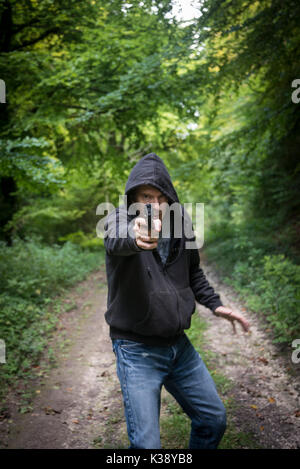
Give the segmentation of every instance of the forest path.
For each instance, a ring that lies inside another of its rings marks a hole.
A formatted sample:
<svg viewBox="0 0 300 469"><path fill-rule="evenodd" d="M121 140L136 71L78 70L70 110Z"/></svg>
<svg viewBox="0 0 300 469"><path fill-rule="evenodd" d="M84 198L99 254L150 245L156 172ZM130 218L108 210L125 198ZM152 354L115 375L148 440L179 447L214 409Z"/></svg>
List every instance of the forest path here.
<svg viewBox="0 0 300 469"><path fill-rule="evenodd" d="M55 367L49 369L43 379L35 384L36 397L34 399L32 412L21 414L17 411L17 404L12 397L10 405L10 423L1 439L5 442L5 448L87 449L103 447L108 443L111 448L124 446L124 442L119 441L120 429L114 432L114 423L122 420L115 417L123 411L118 379L115 370L115 357L112 349L108 326L104 318L107 291L106 286L105 269L103 265L100 270L92 274L84 281L70 290L65 305L72 304L74 308L61 314L53 339L49 345L53 348L56 361ZM125 425L123 425L123 437L126 441Z"/></svg>
<svg viewBox="0 0 300 469"><path fill-rule="evenodd" d="M47 370L33 386L35 395L31 411L23 414L18 412L19 403L16 395L10 396L8 418L0 422L1 448L127 448L128 444L121 393L115 367L115 357L112 350L108 327L104 318L107 291L104 266L100 270L92 274L83 282L72 289L67 296L66 303L77 304L72 310L63 312L50 345L54 350L56 366ZM221 296L223 302L243 314L251 323L251 335L244 335L237 324L238 335L232 335L232 325L225 320L214 316L205 307L197 306L200 316L209 322L205 337L207 348L213 352L216 368L235 383L229 392L236 402L236 408L233 419L236 427L244 432L251 432L258 444L265 448L300 448L300 390L299 367L280 354L267 336L255 315L245 311L229 287L223 285L211 266L203 264L204 270L210 282Z"/></svg>

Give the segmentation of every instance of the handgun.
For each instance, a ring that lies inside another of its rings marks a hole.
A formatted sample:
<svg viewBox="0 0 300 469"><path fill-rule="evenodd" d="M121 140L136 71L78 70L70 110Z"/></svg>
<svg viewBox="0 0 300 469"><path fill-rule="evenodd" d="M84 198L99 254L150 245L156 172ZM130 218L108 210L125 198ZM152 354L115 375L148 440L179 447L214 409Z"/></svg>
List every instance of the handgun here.
<svg viewBox="0 0 300 469"><path fill-rule="evenodd" d="M148 232L150 232L153 230L155 230L155 227L153 221L153 209L150 203L146 204L145 205L145 217L147 222Z"/></svg>

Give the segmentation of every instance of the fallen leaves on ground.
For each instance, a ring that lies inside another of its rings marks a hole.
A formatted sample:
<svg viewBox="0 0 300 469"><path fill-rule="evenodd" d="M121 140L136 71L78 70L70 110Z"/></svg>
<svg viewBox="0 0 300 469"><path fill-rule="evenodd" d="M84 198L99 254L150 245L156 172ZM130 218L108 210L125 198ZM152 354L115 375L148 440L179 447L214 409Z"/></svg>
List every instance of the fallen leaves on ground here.
<svg viewBox="0 0 300 469"><path fill-rule="evenodd" d="M267 359L263 357L259 357L256 359L266 365L269 363Z"/></svg>
<svg viewBox="0 0 300 469"><path fill-rule="evenodd" d="M48 406L48 407L43 408L44 412L45 410L46 415L50 415L59 414L61 413L61 410L57 410L52 408Z"/></svg>

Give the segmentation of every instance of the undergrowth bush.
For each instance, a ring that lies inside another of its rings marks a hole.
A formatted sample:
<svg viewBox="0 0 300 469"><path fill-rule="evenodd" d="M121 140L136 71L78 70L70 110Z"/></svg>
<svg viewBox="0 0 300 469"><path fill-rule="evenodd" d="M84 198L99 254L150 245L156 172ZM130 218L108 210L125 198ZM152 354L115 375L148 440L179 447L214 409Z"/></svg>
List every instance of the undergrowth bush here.
<svg viewBox="0 0 300 469"><path fill-rule="evenodd" d="M12 246L8 247L4 242L0 242L0 275L1 281L0 304L0 338L5 341L6 353L6 363L0 365L0 384L9 383L13 378L23 376L32 365L37 364L41 353L47 342L47 333L54 328L56 321L55 313L48 307L56 296L72 285L84 279L89 272L98 268L104 262L104 251L92 252L70 242L66 242L63 246L42 244L40 237L32 239L22 240L18 238L14 238Z"/></svg>
<svg viewBox="0 0 300 469"><path fill-rule="evenodd" d="M205 250L209 258L217 264L224 276L224 280L242 294L243 299L248 307L264 316L272 327L274 342L287 343L300 336L300 266L296 264L286 255L279 253L271 239L257 231L256 236L250 230L247 234L245 229L239 229L233 228L222 231L218 225L211 228Z"/></svg>

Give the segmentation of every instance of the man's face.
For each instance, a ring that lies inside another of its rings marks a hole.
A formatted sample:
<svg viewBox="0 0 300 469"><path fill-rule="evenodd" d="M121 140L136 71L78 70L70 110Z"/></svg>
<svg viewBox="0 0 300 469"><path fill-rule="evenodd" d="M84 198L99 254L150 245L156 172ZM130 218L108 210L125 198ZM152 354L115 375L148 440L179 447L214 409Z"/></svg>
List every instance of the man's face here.
<svg viewBox="0 0 300 469"><path fill-rule="evenodd" d="M159 217L162 221L162 219L166 211L166 206L159 204L168 203L168 198L164 194L154 187L150 185L141 185L136 189L135 196L135 202L146 204L151 203L149 204L154 204L154 208L160 208Z"/></svg>

